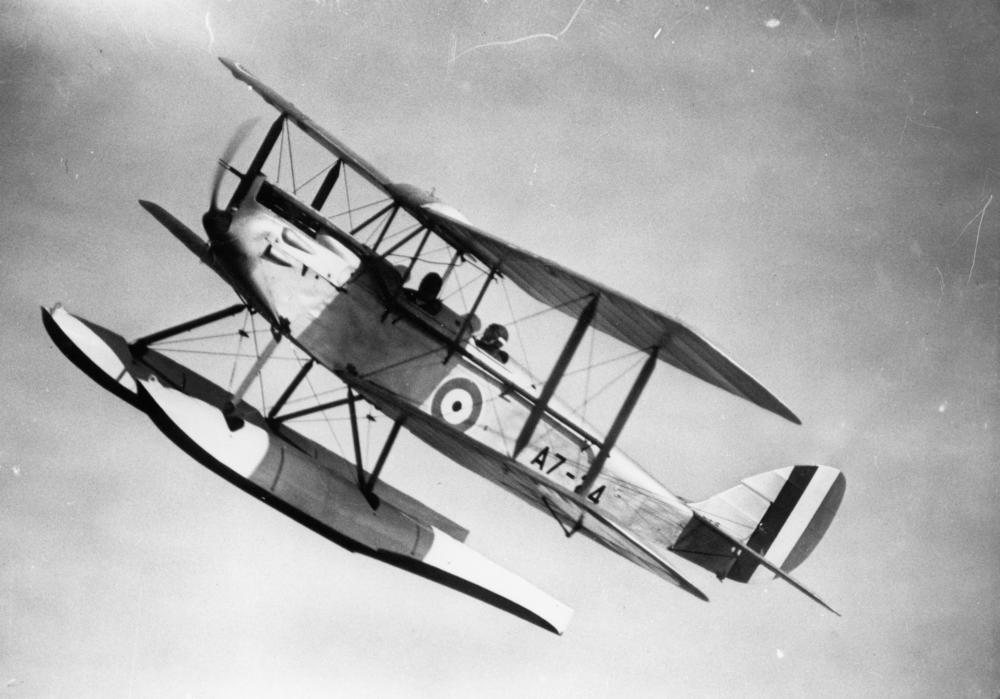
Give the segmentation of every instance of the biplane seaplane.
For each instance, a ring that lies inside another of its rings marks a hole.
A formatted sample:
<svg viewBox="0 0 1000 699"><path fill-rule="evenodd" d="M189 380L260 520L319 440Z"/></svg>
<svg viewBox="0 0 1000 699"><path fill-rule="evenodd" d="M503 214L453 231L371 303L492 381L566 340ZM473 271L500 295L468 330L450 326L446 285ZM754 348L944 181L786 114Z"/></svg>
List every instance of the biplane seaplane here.
<svg viewBox="0 0 1000 699"><path fill-rule="evenodd" d="M203 224L207 240L155 203L139 201L149 213L237 293L237 304L129 342L119 334L71 314L60 305L42 311L45 326L57 346L94 380L149 416L168 437L198 461L259 499L353 552L362 553L449 586L557 633L565 631L572 612L565 604L465 545L466 529L385 481L381 474L401 430L537 508L569 534L588 537L704 601L708 598L676 568L681 557L719 578L744 583L780 578L828 609L833 609L789 574L810 554L832 521L846 487L841 471L822 465L795 465L747 477L728 490L697 502L680 499L624 454L617 442L655 368L662 362L797 424L793 412L728 357L689 327L608 287L488 234L432 194L390 179L239 64L220 58L229 71L279 113L243 171L231 164L240 138L223 154ZM578 363L584 338L597 336L634 354L637 370L599 430L561 396L571 362ZM554 345L552 366L542 381L514 356L509 324L481 320L485 300L502 284L512 285L534 303L560 317L567 331ZM232 322L238 316L250 319L253 344L252 365L224 387L174 357L171 343L213 323ZM279 185L282 158L292 161L292 130L326 158L307 197L305 184ZM256 386L282 347L291 348L297 360L274 403L256 406ZM306 418L338 413L351 435L337 451L297 428ZM333 199L347 200L364 185L382 198L364 213L328 214ZM362 446L361 430L376 414L387 429L374 459ZM341 390L333 400L303 388L321 373ZM445 253L439 265L418 275L432 247ZM235 188L224 206L219 202L222 179ZM467 281L452 295L460 272ZM277 158L279 177L270 173Z"/></svg>

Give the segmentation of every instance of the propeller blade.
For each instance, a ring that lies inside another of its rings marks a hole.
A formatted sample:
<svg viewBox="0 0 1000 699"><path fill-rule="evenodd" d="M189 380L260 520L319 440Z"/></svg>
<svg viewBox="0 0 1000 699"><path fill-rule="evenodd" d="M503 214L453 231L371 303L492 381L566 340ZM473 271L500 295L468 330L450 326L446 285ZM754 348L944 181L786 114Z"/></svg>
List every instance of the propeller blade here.
<svg viewBox="0 0 1000 699"><path fill-rule="evenodd" d="M219 210L218 195L223 173L227 171L238 149L247 138L253 127L259 119L251 118L239 125L227 144L220 159L212 185L211 194L211 211Z"/></svg>

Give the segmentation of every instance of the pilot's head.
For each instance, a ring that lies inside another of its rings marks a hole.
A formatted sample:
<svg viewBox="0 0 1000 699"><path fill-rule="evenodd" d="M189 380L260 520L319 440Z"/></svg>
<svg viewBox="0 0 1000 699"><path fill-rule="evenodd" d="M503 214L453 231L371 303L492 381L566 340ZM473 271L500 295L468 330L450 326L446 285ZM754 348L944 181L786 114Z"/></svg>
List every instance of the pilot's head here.
<svg viewBox="0 0 1000 699"><path fill-rule="evenodd" d="M505 326L496 323L492 323L485 329L483 336L483 342L500 349L509 338L509 334Z"/></svg>
<svg viewBox="0 0 1000 699"><path fill-rule="evenodd" d="M434 272L430 272L422 278L417 291L417 296L419 300L426 303L436 300L441 290L443 282L442 277L438 274Z"/></svg>

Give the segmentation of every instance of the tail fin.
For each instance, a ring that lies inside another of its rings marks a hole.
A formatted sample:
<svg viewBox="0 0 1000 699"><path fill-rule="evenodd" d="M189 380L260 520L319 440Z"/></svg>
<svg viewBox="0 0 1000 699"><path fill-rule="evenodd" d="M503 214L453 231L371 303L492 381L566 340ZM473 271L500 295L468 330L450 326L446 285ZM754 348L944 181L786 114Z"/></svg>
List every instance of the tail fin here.
<svg viewBox="0 0 1000 699"><path fill-rule="evenodd" d="M743 480L736 486L690 506L700 517L693 518L672 549L676 553L712 571L719 577L744 582L758 582L771 579L776 568L785 573L790 572L805 560L825 533L839 506L845 491L845 478L839 470L827 466L801 465L766 472ZM760 556L742 555L744 547ZM772 566L766 565L760 560L762 556Z"/></svg>

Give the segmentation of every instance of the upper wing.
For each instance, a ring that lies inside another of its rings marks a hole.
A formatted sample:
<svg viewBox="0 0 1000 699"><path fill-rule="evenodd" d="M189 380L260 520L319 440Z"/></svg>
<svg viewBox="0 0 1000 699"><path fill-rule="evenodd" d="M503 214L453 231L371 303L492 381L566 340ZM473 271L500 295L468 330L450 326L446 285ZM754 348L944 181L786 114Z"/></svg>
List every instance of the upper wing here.
<svg viewBox="0 0 1000 699"><path fill-rule="evenodd" d="M317 142L343 160L374 186L385 191L392 183L373 166L321 127L290 102L255 77L239 64L229 59L221 57L218 59L232 72L235 77L248 85L268 103L283 114Z"/></svg>
<svg viewBox="0 0 1000 699"><path fill-rule="evenodd" d="M631 346L645 350L659 348L659 358L694 376L752 402L797 424L799 420L792 411L747 372L688 326L625 295L549 260L514 246L468 224L454 219L443 213L433 212L441 237L456 248L471 254L492 267L496 267L533 298L576 318L596 294L600 296L592 326Z"/></svg>
<svg viewBox="0 0 1000 699"><path fill-rule="evenodd" d="M631 346L647 351L657 347L659 358L690 374L799 424L799 420L791 410L742 368L693 330L682 323L616 291L547 259L512 245L472 225L454 210L413 187L396 184L289 102L234 61L219 58L235 77L248 85L264 99L316 141L393 200L396 205L457 250L474 257L507 277L535 299L576 318L595 295L599 296L593 327Z"/></svg>

